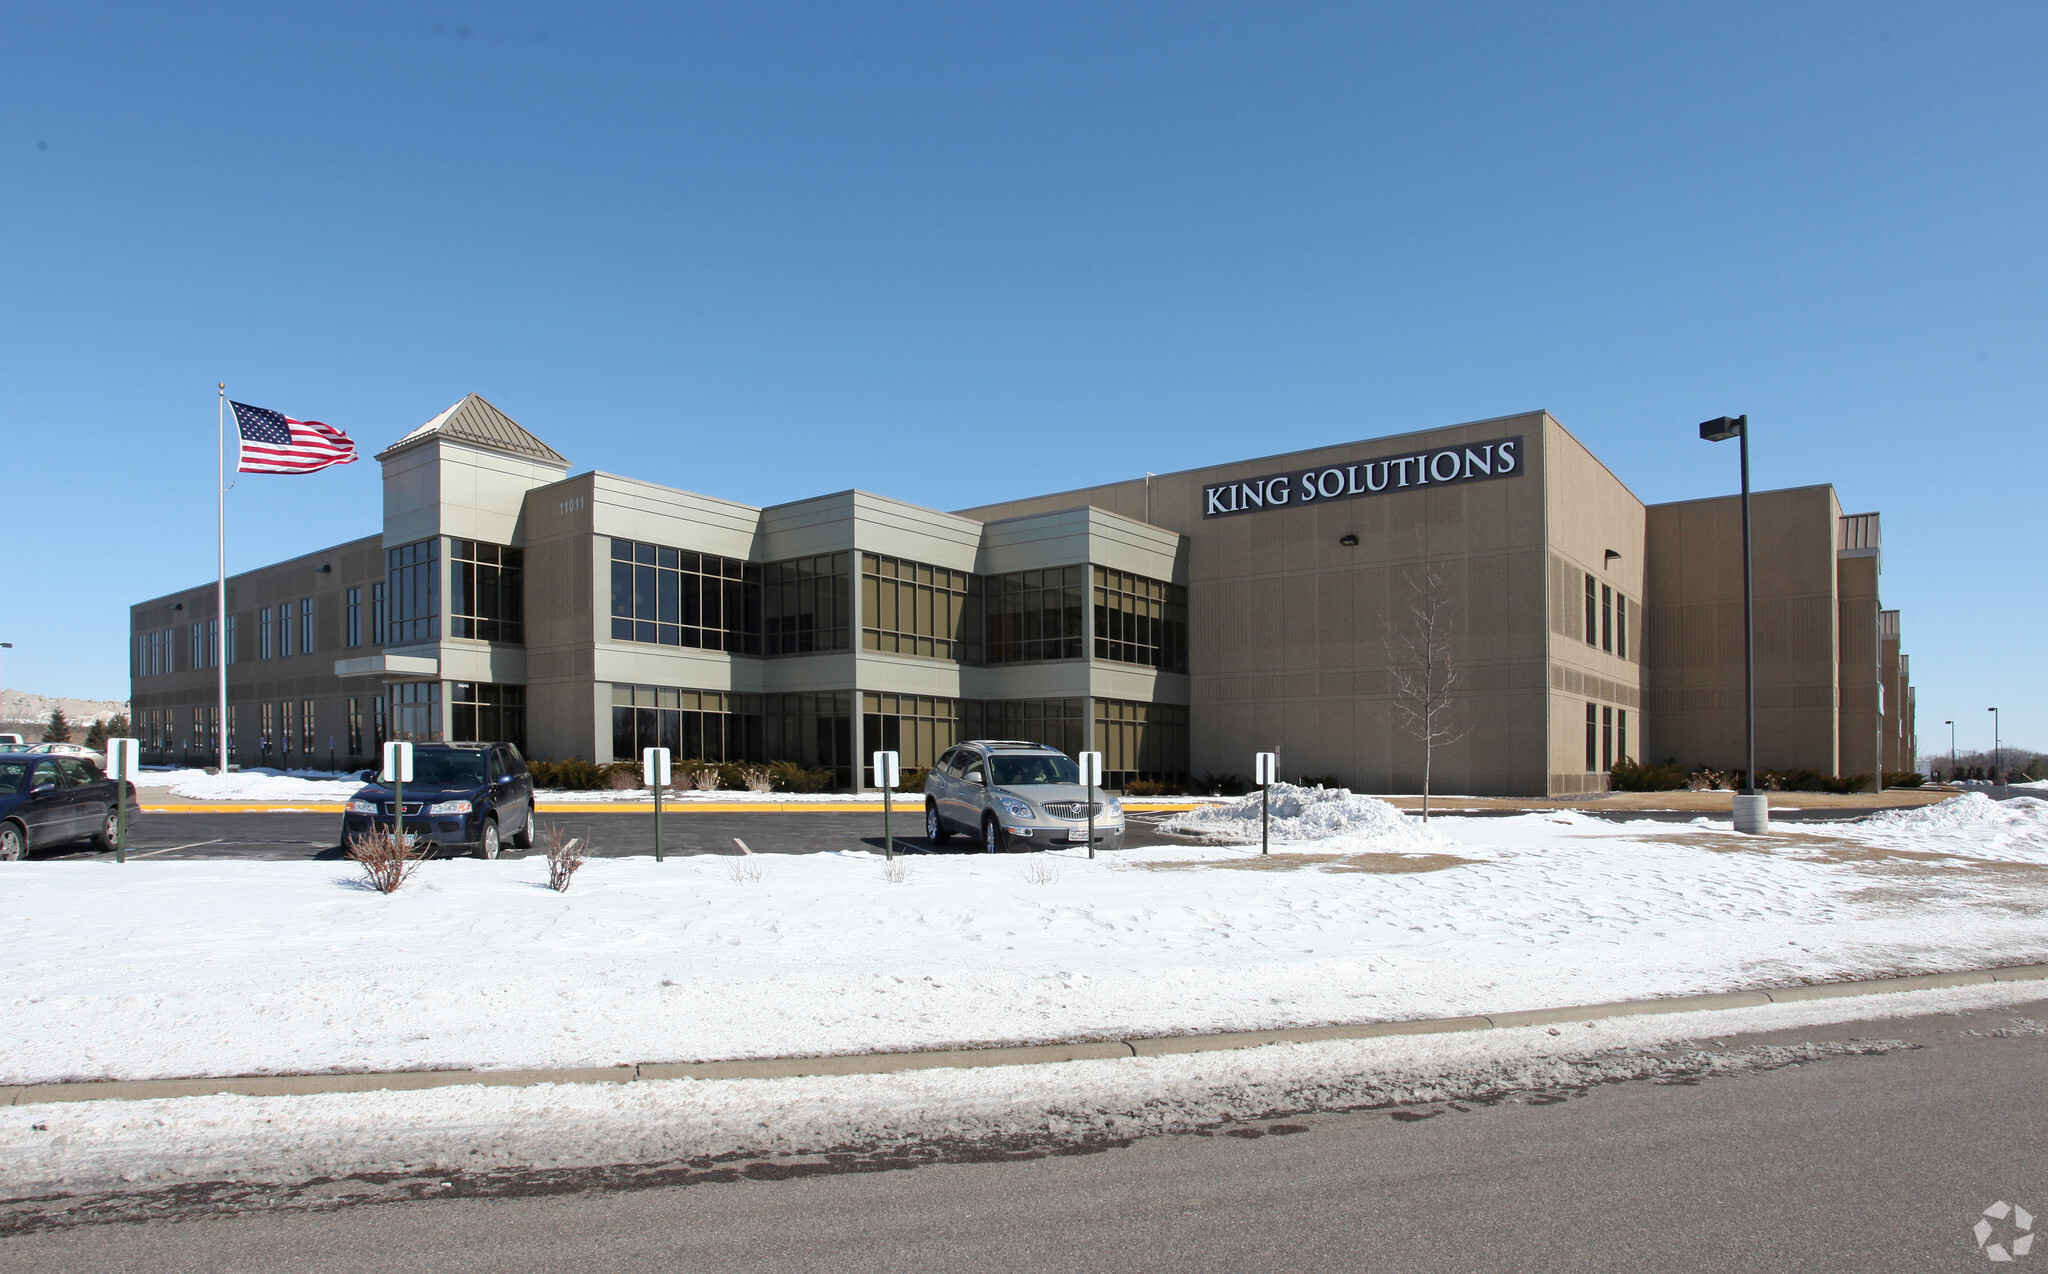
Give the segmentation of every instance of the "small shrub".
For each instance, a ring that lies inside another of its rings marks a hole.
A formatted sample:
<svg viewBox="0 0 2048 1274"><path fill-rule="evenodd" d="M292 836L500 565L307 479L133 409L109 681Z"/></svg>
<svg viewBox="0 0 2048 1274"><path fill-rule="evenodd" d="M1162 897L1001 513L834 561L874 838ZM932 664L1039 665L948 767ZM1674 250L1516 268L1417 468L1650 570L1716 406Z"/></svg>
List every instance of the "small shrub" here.
<svg viewBox="0 0 2048 1274"><path fill-rule="evenodd" d="M1854 794L1867 791L1871 781L1871 775L1866 774L1824 778L1821 790L1842 795Z"/></svg>
<svg viewBox="0 0 2048 1274"><path fill-rule="evenodd" d="M905 858L899 857L885 861L883 865L883 872L885 880L890 883L901 884L908 880L910 873L909 861Z"/></svg>
<svg viewBox="0 0 2048 1274"><path fill-rule="evenodd" d="M348 857L359 864L365 872L371 887L387 895L398 890L428 856L417 836L409 833L402 843L391 829L374 828L349 838Z"/></svg>
<svg viewBox="0 0 2048 1274"><path fill-rule="evenodd" d="M893 790L899 793L922 793L928 772L928 767L912 767L901 770L898 784Z"/></svg>
<svg viewBox="0 0 2048 1274"><path fill-rule="evenodd" d="M1299 776L1293 780L1294 785L1305 788L1322 788L1328 790L1335 790L1344 789L1345 785L1339 777L1332 774L1327 774L1319 777L1304 775Z"/></svg>
<svg viewBox="0 0 2048 1274"><path fill-rule="evenodd" d="M606 782L609 789L615 791L625 791L634 790L643 786L637 775L626 773L612 773L607 776Z"/></svg>
<svg viewBox="0 0 2048 1274"><path fill-rule="evenodd" d="M1926 775L1913 770L1912 772L1885 772L1884 783L1886 787L1909 788L1922 787L1926 780Z"/></svg>
<svg viewBox="0 0 2048 1274"><path fill-rule="evenodd" d="M723 776L717 763L701 760L690 760L672 768L677 778L688 783L694 789L707 792L719 791L723 785Z"/></svg>
<svg viewBox="0 0 2048 1274"><path fill-rule="evenodd" d="M565 760L553 761L529 761L528 769L536 788L559 790L600 790L609 785L603 768L577 756Z"/></svg>
<svg viewBox="0 0 2048 1274"><path fill-rule="evenodd" d="M1248 781L1241 775L1233 773L1204 773L1192 776L1191 784L1196 793L1212 796L1242 796L1248 789Z"/></svg>
<svg viewBox="0 0 2048 1274"><path fill-rule="evenodd" d="M814 793L826 791L834 780L833 771L827 768L807 768L791 761L775 761L769 766L774 790L797 793Z"/></svg>
<svg viewBox="0 0 2048 1274"><path fill-rule="evenodd" d="M1732 790L1738 786L1738 775L1733 772L1716 770L1709 767L1699 767L1692 771L1685 782L1685 789L1693 791Z"/></svg>
<svg viewBox="0 0 2048 1274"><path fill-rule="evenodd" d="M567 892L572 876L587 860L580 848L582 841L577 838L565 838L559 826L550 824L543 834L547 857L549 887L559 892Z"/></svg>
<svg viewBox="0 0 2048 1274"><path fill-rule="evenodd" d="M1166 794L1170 785L1163 782L1139 779L1130 781L1124 789L1127 795L1138 796L1157 796Z"/></svg>
<svg viewBox="0 0 2048 1274"><path fill-rule="evenodd" d="M1035 854L1027 859L1023 867L1023 877L1029 883L1041 886L1047 886L1057 883L1060 878L1060 867L1058 861L1040 854Z"/></svg>
<svg viewBox="0 0 2048 1274"><path fill-rule="evenodd" d="M1625 758L1616 762L1610 771L1610 789L1617 791L1635 791L1642 792L1679 790L1687 787L1688 775L1685 769L1668 760L1660 765L1646 765L1634 760Z"/></svg>
<svg viewBox="0 0 2048 1274"><path fill-rule="evenodd" d="M768 766L757 763L744 763L735 767L736 786L750 792L765 793L773 790L773 775Z"/></svg>
<svg viewBox="0 0 2048 1274"><path fill-rule="evenodd" d="M727 875L734 884L758 884L764 880L766 873L765 865L758 855L747 854L728 860Z"/></svg>

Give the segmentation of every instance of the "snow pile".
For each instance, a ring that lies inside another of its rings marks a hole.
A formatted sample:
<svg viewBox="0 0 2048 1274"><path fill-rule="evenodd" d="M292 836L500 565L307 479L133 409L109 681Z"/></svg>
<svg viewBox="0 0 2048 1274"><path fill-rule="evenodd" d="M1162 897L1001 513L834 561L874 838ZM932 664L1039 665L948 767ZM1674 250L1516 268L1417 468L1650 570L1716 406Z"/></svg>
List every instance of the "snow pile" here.
<svg viewBox="0 0 2048 1274"><path fill-rule="evenodd" d="M1277 843L1319 842L1344 837L1346 849L1391 852L1435 850L1451 843L1442 834L1418 821L1411 821L1390 803L1341 788L1302 787L1282 782L1273 784L1265 797L1256 792L1228 804L1208 806L1175 815L1161 823L1162 830L1232 843L1257 843L1261 838L1262 801L1270 799L1270 840Z"/></svg>
<svg viewBox="0 0 2048 1274"><path fill-rule="evenodd" d="M147 786L168 786L171 796L198 801L308 801L343 802L363 787L361 778L324 771L283 771L266 768L237 770L224 775L191 769L149 775Z"/></svg>
<svg viewBox="0 0 2048 1274"><path fill-rule="evenodd" d="M2007 858L2019 861L2048 862L2048 800L2022 796L1999 802L1980 792L1969 792L1938 804L1885 811L1845 830L1889 847Z"/></svg>

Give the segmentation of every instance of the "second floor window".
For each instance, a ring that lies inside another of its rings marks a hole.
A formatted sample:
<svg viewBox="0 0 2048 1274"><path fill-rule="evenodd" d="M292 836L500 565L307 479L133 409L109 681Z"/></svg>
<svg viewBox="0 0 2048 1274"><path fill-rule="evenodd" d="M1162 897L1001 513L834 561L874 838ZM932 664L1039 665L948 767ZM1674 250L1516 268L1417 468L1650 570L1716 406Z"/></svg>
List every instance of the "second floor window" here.
<svg viewBox="0 0 2048 1274"><path fill-rule="evenodd" d="M402 645L437 640L440 636L438 539L432 538L387 550L389 613L387 619L389 644Z"/></svg>
<svg viewBox="0 0 2048 1274"><path fill-rule="evenodd" d="M278 652L281 658L293 655L293 604L288 602L278 606Z"/></svg>
<svg viewBox="0 0 2048 1274"><path fill-rule="evenodd" d="M361 616L361 587L351 587L346 591L345 614L345 643L348 648L356 648L362 644Z"/></svg>
<svg viewBox="0 0 2048 1274"><path fill-rule="evenodd" d="M523 643L523 551L517 548L455 538L450 541L450 636L509 643Z"/></svg>
<svg viewBox="0 0 2048 1274"><path fill-rule="evenodd" d="M263 607L258 611L259 629L259 658L264 661L273 658L272 618L271 607Z"/></svg>
<svg viewBox="0 0 2048 1274"><path fill-rule="evenodd" d="M309 597L300 601L300 631L299 654L312 654L315 648L314 635L314 600Z"/></svg>

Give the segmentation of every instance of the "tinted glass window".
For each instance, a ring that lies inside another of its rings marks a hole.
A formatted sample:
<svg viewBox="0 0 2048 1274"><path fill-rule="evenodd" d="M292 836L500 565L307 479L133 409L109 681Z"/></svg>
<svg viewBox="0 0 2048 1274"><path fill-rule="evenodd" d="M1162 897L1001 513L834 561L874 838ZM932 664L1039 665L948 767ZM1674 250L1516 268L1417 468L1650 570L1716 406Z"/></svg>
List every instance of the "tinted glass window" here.
<svg viewBox="0 0 2048 1274"><path fill-rule="evenodd" d="M96 777L78 758L62 757L56 762L65 787L81 787L95 781Z"/></svg>
<svg viewBox="0 0 2048 1274"><path fill-rule="evenodd" d="M56 764L51 761L43 761L36 765L32 781L32 786L57 785L59 780Z"/></svg>
<svg viewBox="0 0 2048 1274"><path fill-rule="evenodd" d="M0 794L17 795L27 789L28 782L29 764L25 762L10 761L0 763Z"/></svg>
<svg viewBox="0 0 2048 1274"><path fill-rule="evenodd" d="M1048 754L1029 754L1025 755L1000 755L989 758L996 786L1013 786L1059 784L1079 784L1080 778L1077 763L1062 755Z"/></svg>
<svg viewBox="0 0 2048 1274"><path fill-rule="evenodd" d="M977 755L968 765L962 777L969 782L977 782L981 780L985 769L981 760Z"/></svg>
<svg viewBox="0 0 2048 1274"><path fill-rule="evenodd" d="M436 750L416 749L414 755L414 784L447 787L475 787L484 784L485 754L484 750Z"/></svg>

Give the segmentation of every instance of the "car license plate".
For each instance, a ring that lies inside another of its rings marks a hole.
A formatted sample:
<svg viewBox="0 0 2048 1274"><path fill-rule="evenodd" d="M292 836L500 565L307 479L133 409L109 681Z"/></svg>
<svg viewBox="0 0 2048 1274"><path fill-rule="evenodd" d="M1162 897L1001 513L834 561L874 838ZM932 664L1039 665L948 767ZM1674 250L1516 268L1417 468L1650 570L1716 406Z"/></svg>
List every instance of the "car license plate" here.
<svg viewBox="0 0 2048 1274"><path fill-rule="evenodd" d="M1086 842L1088 839L1088 830L1084 828L1075 828L1068 831L1067 838L1069 842Z"/></svg>

